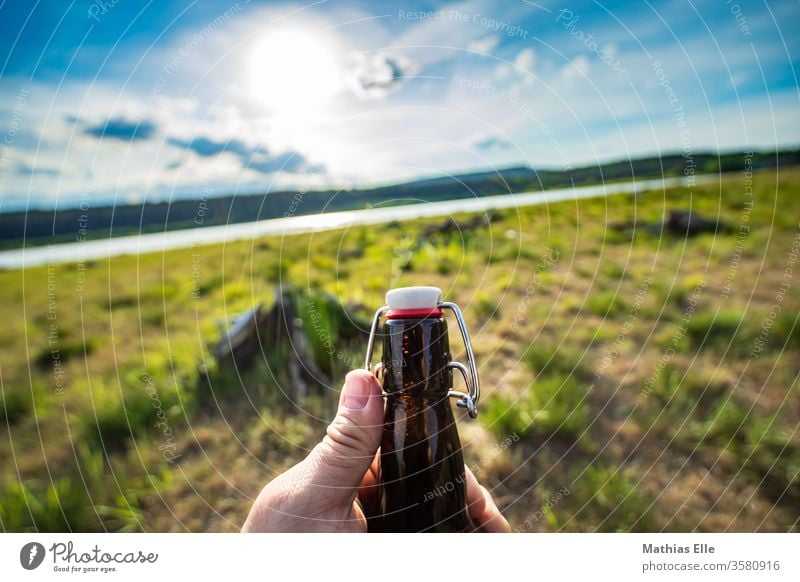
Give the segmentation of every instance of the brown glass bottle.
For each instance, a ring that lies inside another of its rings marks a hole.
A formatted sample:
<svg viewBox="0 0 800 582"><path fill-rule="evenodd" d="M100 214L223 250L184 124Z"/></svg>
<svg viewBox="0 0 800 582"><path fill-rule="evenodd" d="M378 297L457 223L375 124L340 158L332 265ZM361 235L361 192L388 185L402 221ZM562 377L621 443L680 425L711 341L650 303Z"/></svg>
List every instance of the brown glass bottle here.
<svg viewBox="0 0 800 582"><path fill-rule="evenodd" d="M386 394L386 415L381 451L381 468L378 493L380 515L369 520L369 530L376 532L460 532L472 529L466 508L466 492L463 455L448 392L453 384L447 325L441 315L418 318L401 318L387 319L383 327L383 389Z"/></svg>

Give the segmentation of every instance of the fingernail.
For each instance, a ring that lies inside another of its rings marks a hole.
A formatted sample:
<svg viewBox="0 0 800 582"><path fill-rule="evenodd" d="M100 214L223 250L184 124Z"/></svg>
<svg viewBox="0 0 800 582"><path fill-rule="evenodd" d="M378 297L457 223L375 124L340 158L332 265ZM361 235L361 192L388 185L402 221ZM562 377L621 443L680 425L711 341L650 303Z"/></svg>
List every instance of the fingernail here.
<svg viewBox="0 0 800 582"><path fill-rule="evenodd" d="M369 379L359 374L350 372L346 378L343 390L342 401L342 405L347 408L354 410L359 409L363 409L366 405L371 394L371 387L369 383Z"/></svg>

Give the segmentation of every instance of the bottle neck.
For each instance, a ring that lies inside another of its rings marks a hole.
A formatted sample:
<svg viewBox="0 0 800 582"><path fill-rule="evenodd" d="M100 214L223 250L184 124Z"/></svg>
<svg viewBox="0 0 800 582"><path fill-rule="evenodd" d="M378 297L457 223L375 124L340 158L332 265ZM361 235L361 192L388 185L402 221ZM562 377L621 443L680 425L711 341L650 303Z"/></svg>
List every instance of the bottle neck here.
<svg viewBox="0 0 800 582"><path fill-rule="evenodd" d="M433 399L437 400L445 398L452 387L452 371L448 366L451 360L446 320L440 317L425 317L423 318L398 318L388 319L384 325L383 341L384 390L390 397L395 396L406 398Z"/></svg>

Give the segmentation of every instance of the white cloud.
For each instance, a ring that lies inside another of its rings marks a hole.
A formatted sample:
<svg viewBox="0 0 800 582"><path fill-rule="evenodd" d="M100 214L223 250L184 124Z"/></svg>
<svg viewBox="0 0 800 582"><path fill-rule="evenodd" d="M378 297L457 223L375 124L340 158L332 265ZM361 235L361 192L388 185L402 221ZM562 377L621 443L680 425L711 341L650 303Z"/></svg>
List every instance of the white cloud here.
<svg viewBox="0 0 800 582"><path fill-rule="evenodd" d="M562 68L562 77L569 79L574 79L581 78L589 73L590 63L587 57L583 55L578 55Z"/></svg>
<svg viewBox="0 0 800 582"><path fill-rule="evenodd" d="M750 80L750 74L746 71L736 71L731 74L731 84L737 89L741 88L746 82Z"/></svg>
<svg viewBox="0 0 800 582"><path fill-rule="evenodd" d="M532 74L536 59L536 53L533 48L527 47L518 53L514 62L516 66Z"/></svg>
<svg viewBox="0 0 800 582"><path fill-rule="evenodd" d="M414 75L419 69L418 64L401 55L371 54L357 53L351 57L351 62L345 72L346 83L359 98L382 98L400 86L405 79Z"/></svg>
<svg viewBox="0 0 800 582"><path fill-rule="evenodd" d="M489 133L484 133L473 136L469 141L467 146L486 151L493 151L506 150L512 148L513 146L512 142L504 135Z"/></svg>
<svg viewBox="0 0 800 582"><path fill-rule="evenodd" d="M494 70L494 77L500 80L507 78L511 72L511 68L509 64L503 62L497 65Z"/></svg>
<svg viewBox="0 0 800 582"><path fill-rule="evenodd" d="M499 44L500 40L498 36L488 36L484 38L471 41L467 46L467 49L482 53L491 53Z"/></svg>

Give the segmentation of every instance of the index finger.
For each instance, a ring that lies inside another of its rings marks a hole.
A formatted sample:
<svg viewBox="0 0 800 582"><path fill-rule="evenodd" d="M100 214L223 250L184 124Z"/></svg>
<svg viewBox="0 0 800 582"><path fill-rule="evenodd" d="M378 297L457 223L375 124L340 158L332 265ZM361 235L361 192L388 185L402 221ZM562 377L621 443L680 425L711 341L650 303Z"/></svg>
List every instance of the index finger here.
<svg viewBox="0 0 800 582"><path fill-rule="evenodd" d="M481 532L492 533L510 533L510 527L507 521L500 512L490 494L486 488L480 485L471 470L465 464L468 513L472 520Z"/></svg>

